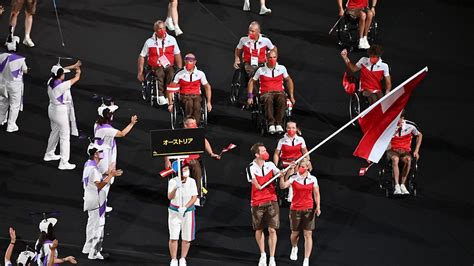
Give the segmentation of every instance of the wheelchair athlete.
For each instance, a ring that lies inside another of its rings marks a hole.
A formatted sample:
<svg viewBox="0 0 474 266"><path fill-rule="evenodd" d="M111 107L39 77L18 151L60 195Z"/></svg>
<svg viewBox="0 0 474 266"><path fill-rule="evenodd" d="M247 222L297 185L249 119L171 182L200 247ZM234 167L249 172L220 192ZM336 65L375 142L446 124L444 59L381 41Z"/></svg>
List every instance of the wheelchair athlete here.
<svg viewBox="0 0 474 266"><path fill-rule="evenodd" d="M200 124L201 114L201 104L202 100L201 91L201 85L204 87L207 104L206 108L209 113L212 109L211 98L212 94L211 89L211 85L209 84L203 71L197 69L196 64L197 60L194 54L188 53L185 57L185 67L176 73L172 83L171 82L168 88L168 92L179 92L179 104L184 108L184 117L191 116L196 120L198 125ZM168 103L169 101L168 109L170 113L173 112L174 98L174 93L168 93Z"/></svg>
<svg viewBox="0 0 474 266"><path fill-rule="evenodd" d="M259 100L263 103L265 112L265 118L269 126L267 131L271 134L278 133L280 134L284 132L282 125L287 105L284 89L284 81L286 81L289 97L289 99L293 105L295 104L294 91L294 85L292 80L287 71L286 67L277 63L278 56L276 51L271 50L267 54L267 63L262 67L258 68L255 74L249 82L247 91L248 93L247 105L253 105L253 92L256 82L259 81L260 85L260 93Z"/></svg>
<svg viewBox="0 0 474 266"><path fill-rule="evenodd" d="M389 149L387 151L387 158L391 161L395 186L394 191L394 195L406 194L410 194L405 185L411 168L411 162L412 158L410 154L411 152L411 144L413 136L416 136L416 145L412 155L417 161L419 158L419 151L422 140L422 133L417 128L415 124L404 119L404 114L402 113L397 125L397 129L391 141ZM400 159L404 164L401 174L401 181L400 178L400 174L399 165Z"/></svg>
<svg viewBox="0 0 474 266"><path fill-rule="evenodd" d="M152 75L151 77L155 78L158 83L158 91L155 91L158 105L164 105L168 103L166 97L166 85L170 83L174 74L174 68L175 64L178 68L182 68L182 60L180 50L175 38L172 36L167 34L165 23L159 20L154 23L154 34L148 39L146 41L138 58L138 73L137 78L141 83L145 82L144 67L145 61L145 57L147 57L147 71L146 76ZM146 98L144 92L144 100L148 100Z"/></svg>
<svg viewBox="0 0 474 266"><path fill-rule="evenodd" d="M368 0L348 0L346 4L347 9L344 12L343 4L343 0L337 0L338 5L339 9L339 17L346 15L352 19L357 20L358 18L359 34L359 40L358 49L369 49L370 47L367 37L372 21L372 20L375 15L375 7L377 3L377 0L372 0L372 6L369 10L368 4Z"/></svg>

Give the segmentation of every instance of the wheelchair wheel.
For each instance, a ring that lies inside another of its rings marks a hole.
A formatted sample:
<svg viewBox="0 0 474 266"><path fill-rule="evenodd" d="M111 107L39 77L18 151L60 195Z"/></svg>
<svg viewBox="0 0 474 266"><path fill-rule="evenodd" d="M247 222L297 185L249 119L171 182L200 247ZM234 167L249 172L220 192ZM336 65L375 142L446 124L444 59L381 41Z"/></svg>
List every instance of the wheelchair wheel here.
<svg viewBox="0 0 474 266"><path fill-rule="evenodd" d="M153 80L151 84L151 95L150 104L152 107L156 107L160 106L158 104L158 82L156 82L156 79L153 75Z"/></svg>
<svg viewBox="0 0 474 266"><path fill-rule="evenodd" d="M143 100L148 103L151 101L152 90L153 84L153 76L151 73L147 73L146 75L145 73L145 78L143 82L142 83L142 92Z"/></svg>
<svg viewBox="0 0 474 266"><path fill-rule="evenodd" d="M369 29L368 36L367 36L369 44L371 45L376 43L377 42L377 38L378 24L376 20L375 22L375 16L372 21L372 23Z"/></svg>
<svg viewBox="0 0 474 266"><path fill-rule="evenodd" d="M179 106L179 101L178 97L176 93L175 92L173 96L174 100L173 109L171 113L170 112L171 122L171 128L174 129L178 128L179 124L178 120Z"/></svg>
<svg viewBox="0 0 474 266"><path fill-rule="evenodd" d="M361 109L360 108L360 99L358 93L354 93L350 98L349 108L349 112L350 118L351 120L355 118L356 116L360 114ZM356 126L356 123L355 122L351 123L355 126Z"/></svg>
<svg viewBox="0 0 474 266"><path fill-rule="evenodd" d="M352 20L346 16L344 16L339 23L336 30L337 32L337 36L339 41L339 45L340 45L346 48L350 47L354 47L357 43L359 38L358 31L358 25L357 21L353 20Z"/></svg>
<svg viewBox="0 0 474 266"><path fill-rule="evenodd" d="M240 89L242 84L241 82L242 78L242 74L241 69L236 69L234 73L231 85L230 98L231 103L233 104L237 104L239 101L239 97Z"/></svg>
<svg viewBox="0 0 474 266"><path fill-rule="evenodd" d="M200 123L202 128L205 128L207 125L208 114L207 103L207 99L204 95L202 100L201 115L201 121Z"/></svg>

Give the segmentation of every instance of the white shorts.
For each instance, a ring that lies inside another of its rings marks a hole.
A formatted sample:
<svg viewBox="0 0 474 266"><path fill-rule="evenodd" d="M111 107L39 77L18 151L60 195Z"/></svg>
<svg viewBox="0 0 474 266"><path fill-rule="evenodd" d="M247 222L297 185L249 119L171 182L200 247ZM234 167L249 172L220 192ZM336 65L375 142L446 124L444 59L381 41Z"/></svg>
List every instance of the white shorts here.
<svg viewBox="0 0 474 266"><path fill-rule="evenodd" d="M179 236L181 231L181 239L185 241L193 241L195 238L195 211L189 211L185 213L184 217L176 211L168 209L168 224L169 228L170 240L179 240Z"/></svg>

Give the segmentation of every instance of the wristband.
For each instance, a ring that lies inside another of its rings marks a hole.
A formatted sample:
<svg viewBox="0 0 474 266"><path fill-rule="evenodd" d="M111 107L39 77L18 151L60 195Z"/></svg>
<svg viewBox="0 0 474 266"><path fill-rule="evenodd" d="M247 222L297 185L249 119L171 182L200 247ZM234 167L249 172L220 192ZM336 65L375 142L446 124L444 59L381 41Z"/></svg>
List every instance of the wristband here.
<svg viewBox="0 0 474 266"><path fill-rule="evenodd" d="M10 242L10 244L14 245L16 242Z"/></svg>
<svg viewBox="0 0 474 266"><path fill-rule="evenodd" d="M254 97L253 93L248 93L248 98L253 98Z"/></svg>

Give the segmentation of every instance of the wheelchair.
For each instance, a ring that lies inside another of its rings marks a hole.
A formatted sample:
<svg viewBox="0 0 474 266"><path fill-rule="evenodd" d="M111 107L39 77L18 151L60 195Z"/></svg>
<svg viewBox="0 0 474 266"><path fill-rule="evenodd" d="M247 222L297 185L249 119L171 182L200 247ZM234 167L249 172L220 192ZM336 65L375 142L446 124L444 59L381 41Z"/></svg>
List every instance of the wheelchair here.
<svg viewBox="0 0 474 266"><path fill-rule="evenodd" d="M265 117L265 110L263 102L260 101L260 94L254 96L254 103L250 107L252 123L259 133L263 136L268 132L268 122ZM285 92L286 100L286 108L284 113L282 125L286 125L287 122L291 120L292 112L292 104Z"/></svg>
<svg viewBox="0 0 474 266"><path fill-rule="evenodd" d="M388 197L395 195L393 193L395 185L394 182L393 177L392 164L391 159L387 158L386 153L385 153L382 159L380 166L379 172L378 173L380 190L381 189L385 191L385 196ZM416 179L418 168L418 163L416 159L415 160L411 153L411 164L408 175L407 180L407 189L410 193L410 195L417 196L417 186ZM402 167L404 164L401 159L399 162L400 174L401 176Z"/></svg>
<svg viewBox="0 0 474 266"><path fill-rule="evenodd" d="M153 107L157 107L158 105L158 84L155 73L151 68L149 69L147 68L145 72L145 78L143 82L142 83L142 90L143 100L148 103Z"/></svg>
<svg viewBox="0 0 474 266"><path fill-rule="evenodd" d="M250 79L247 74L244 67L244 63L241 63L239 69L234 70L234 73L231 84L230 89L230 94L229 98L231 103L235 105L246 105L247 99L247 86ZM257 67L261 67L265 64L261 64Z"/></svg>
<svg viewBox="0 0 474 266"><path fill-rule="evenodd" d="M185 116L185 112L184 107L181 106L180 101L180 95L178 92L174 93L173 94L173 109L171 113L170 112L171 122L171 128L174 129L183 127L183 121ZM202 99L201 104L201 115L199 127L204 128L207 124L208 115L207 104L207 99L204 94L201 94Z"/></svg>
<svg viewBox="0 0 474 266"><path fill-rule="evenodd" d="M208 193L207 173L206 170L206 169L201 156L198 160L200 164L202 176L201 177L201 191L198 191L199 201L199 205L200 207L204 207L207 199L206 197ZM170 175L169 179L175 178L177 175L177 173L172 173L174 174ZM173 168L175 168L174 165ZM173 164L175 163L174 161Z"/></svg>
<svg viewBox="0 0 474 266"><path fill-rule="evenodd" d="M336 28L337 36L339 41L339 45L351 51L358 49L359 33L358 18L355 19L346 13L340 20ZM370 26L367 38L370 44L376 43L377 37L378 24L375 17L373 17L372 22Z"/></svg>

